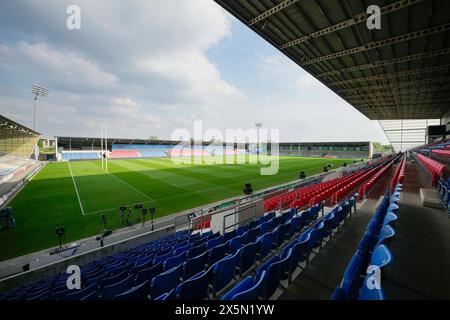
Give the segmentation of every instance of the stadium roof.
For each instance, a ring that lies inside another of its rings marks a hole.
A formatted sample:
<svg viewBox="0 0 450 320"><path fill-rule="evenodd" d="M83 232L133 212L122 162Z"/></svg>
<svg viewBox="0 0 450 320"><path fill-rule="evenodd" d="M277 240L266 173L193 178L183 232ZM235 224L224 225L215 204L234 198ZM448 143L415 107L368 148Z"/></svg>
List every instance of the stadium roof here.
<svg viewBox="0 0 450 320"><path fill-rule="evenodd" d="M0 116L0 137L5 137L12 138L16 137L33 136L40 136L41 134L12 120L9 119L1 115Z"/></svg>
<svg viewBox="0 0 450 320"><path fill-rule="evenodd" d="M347 142L341 141L343 142L280 142L279 145L303 145L307 146L311 145L318 146L365 146L370 145L371 141L351 142Z"/></svg>
<svg viewBox="0 0 450 320"><path fill-rule="evenodd" d="M342 0L338 1L314 0L214 0L220 5L332 90L370 119L374 120L391 119L433 119L440 118L449 110L450 93L450 0L383 0L359 1ZM366 24L368 16L366 12L368 5L378 5L381 9L381 30L369 30Z"/></svg>
<svg viewBox="0 0 450 320"><path fill-rule="evenodd" d="M88 146L101 147L101 139L98 137L54 137L57 138L59 148L60 147L69 148L79 148ZM113 138L108 138L107 141L108 145L117 144L140 144L163 145L175 145L181 142L180 141L164 140L133 139Z"/></svg>

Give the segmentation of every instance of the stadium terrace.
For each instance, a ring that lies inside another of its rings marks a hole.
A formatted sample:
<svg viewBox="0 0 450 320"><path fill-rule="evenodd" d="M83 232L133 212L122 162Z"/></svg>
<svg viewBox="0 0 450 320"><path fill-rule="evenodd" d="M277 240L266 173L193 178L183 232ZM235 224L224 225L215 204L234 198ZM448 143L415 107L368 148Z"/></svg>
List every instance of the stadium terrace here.
<svg viewBox="0 0 450 320"><path fill-rule="evenodd" d="M233 29L246 26L246 30L259 36L257 40L276 49L275 54L287 58L345 101L351 109L380 124L388 142L385 146L355 134L353 141L335 141L333 134L323 140L321 128L327 127L339 132L352 130L339 122L312 121L318 141L265 141L260 133L264 120L244 119L255 133L255 141L240 143L229 141L196 141L192 139L135 138L115 136L114 127L99 122L98 136L79 129L74 135L55 125L50 136L44 136L36 126L37 114L56 103L48 102L54 89L34 85L28 95L30 106L26 114L11 112L0 115L0 302L21 300L86 301L136 300L143 301L178 301L173 314L209 317L221 310L206 305L204 300L221 300L225 312L272 312L268 300L364 300L450 300L450 257L450 94L450 0L397 0L375 1L379 6L380 29L367 29L366 1L274 1L216 0L211 2L233 20ZM89 61L72 55L69 60L108 79L108 74ZM129 108L130 127L144 107ZM188 120L174 112L170 112L170 119L163 119L163 127L175 120ZM58 80L69 94L79 92L70 83ZM0 97L0 106L26 98L8 99ZM233 48L222 48L213 54L228 55ZM259 306L243 305L238 304L243 300L257 301ZM304 107L302 117L308 120L313 112ZM20 92L12 80L3 86ZM30 75L38 71L47 74L48 69L30 69ZM23 42L16 55L27 53ZM303 128L299 125L293 129L302 137ZM203 301L197 305L187 304L188 300ZM278 114L275 107L270 117L276 118Z"/></svg>

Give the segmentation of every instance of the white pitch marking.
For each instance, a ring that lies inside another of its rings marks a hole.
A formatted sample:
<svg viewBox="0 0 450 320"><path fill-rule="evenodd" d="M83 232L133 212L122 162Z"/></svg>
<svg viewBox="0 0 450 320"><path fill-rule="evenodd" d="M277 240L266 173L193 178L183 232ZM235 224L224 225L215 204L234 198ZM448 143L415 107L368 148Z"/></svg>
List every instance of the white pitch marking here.
<svg viewBox="0 0 450 320"><path fill-rule="evenodd" d="M70 161L67 161L68 165L72 179L73 183L76 193L79 203L81 211L84 216L85 214L82 204L77 187L72 171L70 164Z"/></svg>
<svg viewBox="0 0 450 320"><path fill-rule="evenodd" d="M141 191L132 186L121 179L113 174L109 172L106 173L109 174L120 181L124 184L131 188L137 192L142 195L146 198L152 201L153 201L153 199Z"/></svg>

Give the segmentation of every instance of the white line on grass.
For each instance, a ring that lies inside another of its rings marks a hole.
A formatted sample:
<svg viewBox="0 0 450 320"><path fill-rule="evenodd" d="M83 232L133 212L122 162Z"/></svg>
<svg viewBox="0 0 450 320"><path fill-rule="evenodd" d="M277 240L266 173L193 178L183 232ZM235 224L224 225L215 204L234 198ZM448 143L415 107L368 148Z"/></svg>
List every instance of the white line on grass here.
<svg viewBox="0 0 450 320"><path fill-rule="evenodd" d="M137 192L142 195L149 200L153 201L153 199L141 191L132 186L121 179L113 174L109 172L106 172L115 178L120 181L124 184L131 188Z"/></svg>
<svg viewBox="0 0 450 320"><path fill-rule="evenodd" d="M79 194L72 171L70 164L70 161L67 161L68 165L72 179L73 183L76 193L79 203L82 214L85 215L81 200Z"/></svg>

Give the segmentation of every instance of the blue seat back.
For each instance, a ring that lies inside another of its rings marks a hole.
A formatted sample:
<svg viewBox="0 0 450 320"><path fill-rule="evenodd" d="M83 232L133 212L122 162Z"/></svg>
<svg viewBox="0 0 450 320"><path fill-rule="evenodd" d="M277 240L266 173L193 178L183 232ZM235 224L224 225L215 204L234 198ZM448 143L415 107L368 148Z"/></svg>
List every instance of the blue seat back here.
<svg viewBox="0 0 450 320"><path fill-rule="evenodd" d="M376 246L372 254L370 265L374 265L380 267L380 268L386 266L391 263L393 259L391 251L390 251L386 245L382 244L377 246Z"/></svg>
<svg viewBox="0 0 450 320"><path fill-rule="evenodd" d="M196 247L193 247L187 251L187 258L192 258L197 256L201 254L206 251L206 244L204 243Z"/></svg>
<svg viewBox="0 0 450 320"><path fill-rule="evenodd" d="M182 274L183 266L181 263L180 265L162 273L158 275L151 280L150 286L151 290L150 290L152 297L157 297L164 293L168 292L176 287L180 283L180 279Z"/></svg>
<svg viewBox="0 0 450 320"><path fill-rule="evenodd" d="M217 262L212 266L213 278L212 282L215 293L216 292L222 289L235 278L236 268L238 266L240 255L240 250L233 255L228 256Z"/></svg>
<svg viewBox="0 0 450 320"><path fill-rule="evenodd" d="M202 254L190 259L186 260L186 261L183 266L183 279L187 279L204 270L206 265L208 261L208 252L207 252L202 253Z"/></svg>
<svg viewBox="0 0 450 320"><path fill-rule="evenodd" d="M240 262L239 266L241 274L245 272L254 264L257 251L258 250L259 242L255 242L244 245L240 250Z"/></svg>
<svg viewBox="0 0 450 320"><path fill-rule="evenodd" d="M169 270L179 265L184 262L186 258L186 254L182 253L176 256L173 256L169 258L164 262L163 267L164 265L164 270Z"/></svg>
<svg viewBox="0 0 450 320"><path fill-rule="evenodd" d="M176 294L180 300L202 300L208 297L208 293L209 283L211 282L212 268L207 269L209 270L202 271L198 274L180 284L176 289Z"/></svg>
<svg viewBox="0 0 450 320"><path fill-rule="evenodd" d="M237 236L235 237L229 241L229 246L228 253L233 254L235 253L242 247L243 243L243 237L241 236Z"/></svg>
<svg viewBox="0 0 450 320"><path fill-rule="evenodd" d="M106 286L103 288L101 296L102 300L111 300L115 296L128 290L133 287L134 281L134 277L130 274L128 277L117 283Z"/></svg>
<svg viewBox="0 0 450 320"><path fill-rule="evenodd" d="M209 265L211 265L220 260L225 256L228 249L228 244L226 243L224 243L213 248L208 251L209 257Z"/></svg>
<svg viewBox="0 0 450 320"><path fill-rule="evenodd" d="M160 263L158 264L153 266L147 269L144 269L138 272L136 279L136 284L140 284L147 280L150 281L156 276L162 272L163 272L163 265L164 264Z"/></svg>
<svg viewBox="0 0 450 320"><path fill-rule="evenodd" d="M137 286L130 289L122 293L115 296L114 296L113 300L145 300L149 299L147 297L150 291L150 287L149 283L151 283L147 280Z"/></svg>

